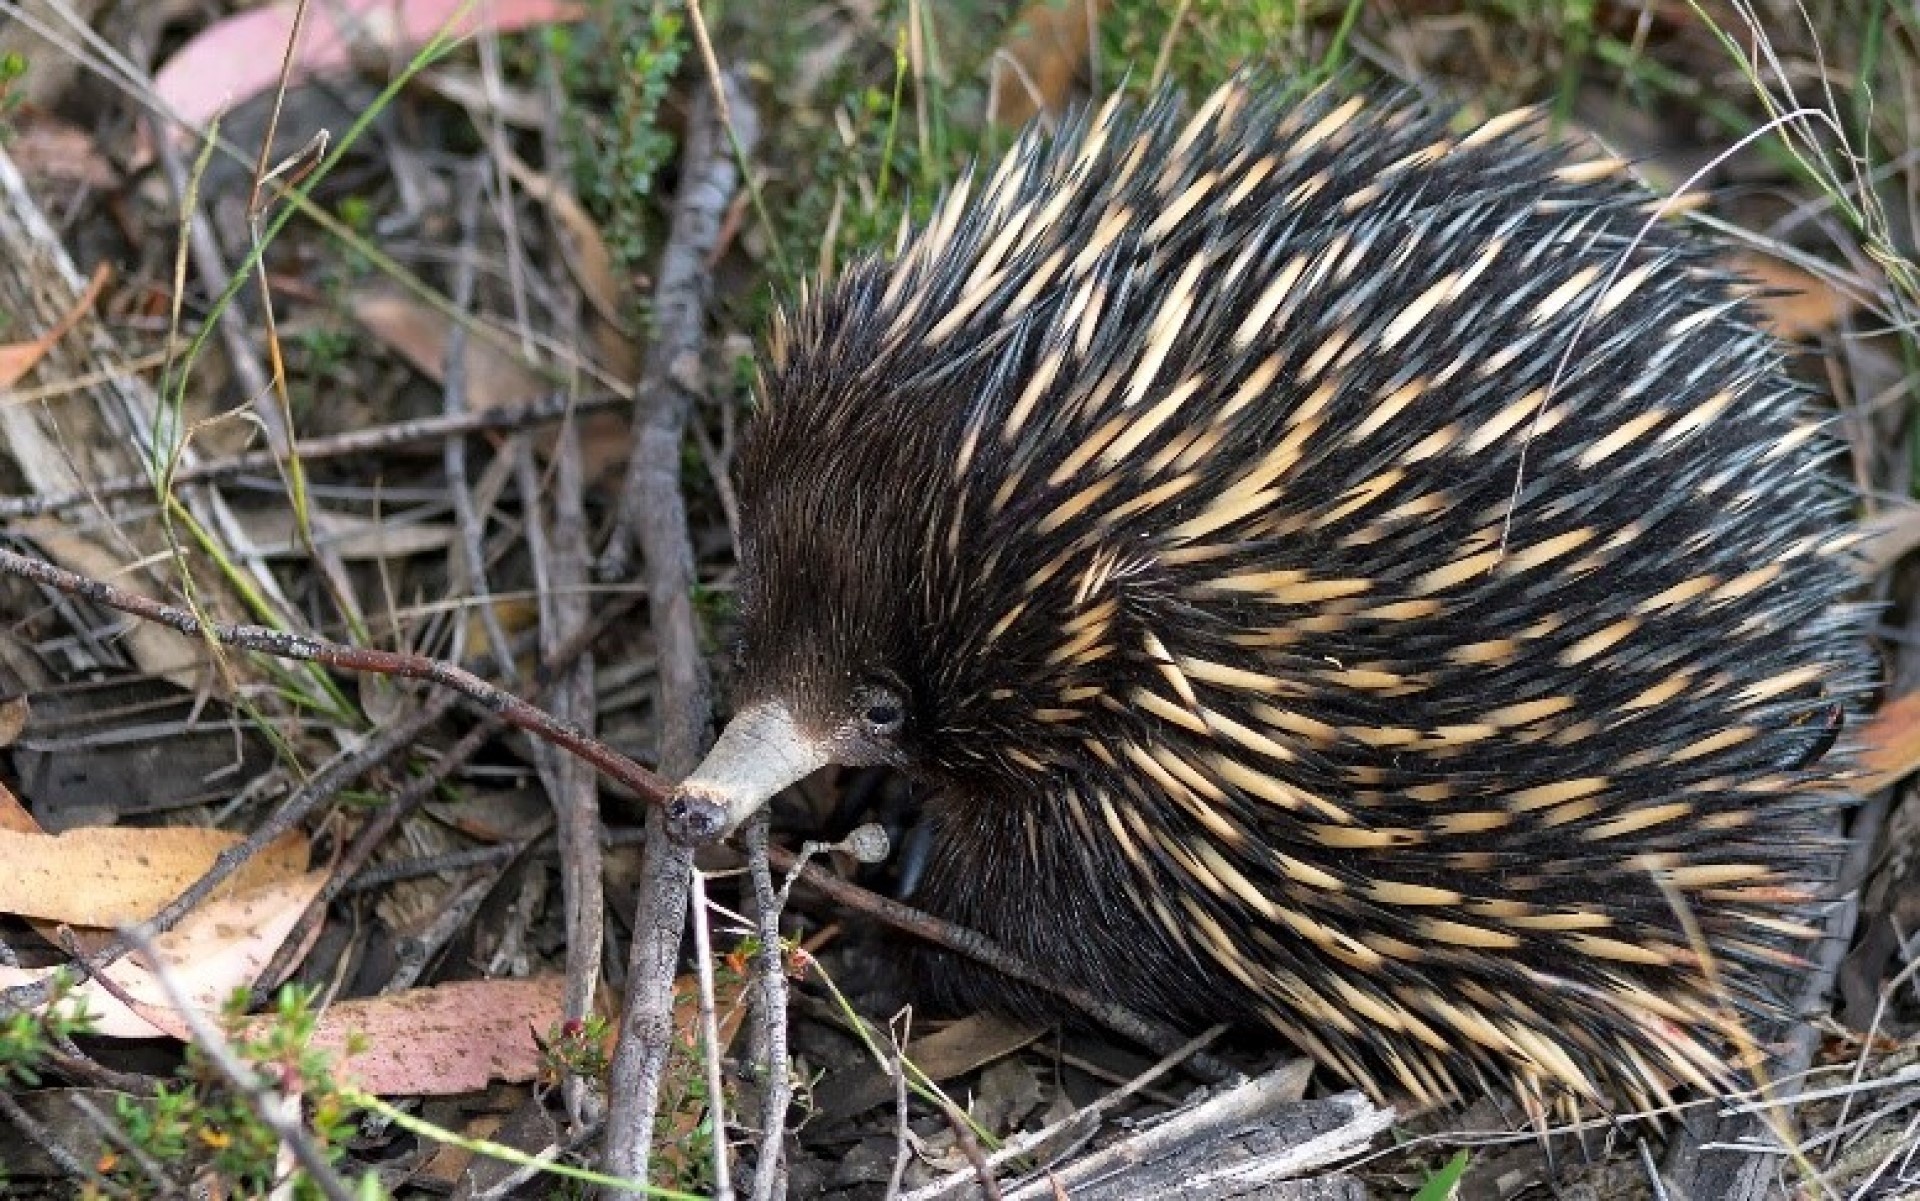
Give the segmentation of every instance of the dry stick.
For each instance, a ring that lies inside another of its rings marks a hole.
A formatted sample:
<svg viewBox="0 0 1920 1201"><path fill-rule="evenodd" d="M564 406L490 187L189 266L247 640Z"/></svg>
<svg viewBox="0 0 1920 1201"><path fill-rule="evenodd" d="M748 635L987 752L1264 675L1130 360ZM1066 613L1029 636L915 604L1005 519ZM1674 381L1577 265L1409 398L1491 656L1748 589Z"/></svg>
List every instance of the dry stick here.
<svg viewBox="0 0 1920 1201"><path fill-rule="evenodd" d="M780 923L781 905L771 877L768 859L770 815L765 807L746 823L742 831L760 948L754 962L757 990L753 1061L761 1068L760 1144L750 1201L772 1201L784 1174L784 1125L791 1098L790 1068L787 1039L787 989Z"/></svg>
<svg viewBox="0 0 1920 1201"><path fill-rule="evenodd" d="M654 805L662 803L671 791L658 777L634 760L461 667L420 655L350 646L308 634L285 632L258 626L201 619L189 611L128 592L16 552L0 549L0 574L16 576L167 627L189 637L209 639L226 646L353 671L424 680L448 688L510 724L574 753Z"/></svg>
<svg viewBox="0 0 1920 1201"><path fill-rule="evenodd" d="M605 897L597 778L580 760L541 746L535 760L551 795L557 826L567 941L564 1019L583 1022L594 1014L594 996L602 975L605 929ZM543 651L553 650L591 620L585 587L589 569L582 464L574 425L562 426L554 450L552 530L542 541L541 639ZM562 671L553 688L557 714L593 729L598 716L591 651ZM576 1128L603 1116L598 1099L578 1076L568 1075L563 1088L569 1116ZM529 515L538 512L539 469L524 439L516 456L522 487L535 490L522 500Z"/></svg>
<svg viewBox="0 0 1920 1201"><path fill-rule="evenodd" d="M937 1095L936 1100L954 1136L956 1145L970 1165L984 1201L1002 1201L1003 1195L967 1116L950 1100L943 1095Z"/></svg>
<svg viewBox="0 0 1920 1201"><path fill-rule="evenodd" d="M726 1123L725 1095L721 1068L722 1048L719 1036L705 877L696 867L689 872L690 906L698 987L698 1010L706 1071L708 1120L713 1135L710 1141L714 1176L714 1201L733 1201Z"/></svg>
<svg viewBox="0 0 1920 1201"><path fill-rule="evenodd" d="M366 456L397 447L482 432L520 429L561 420L573 415L605 410L624 403L626 398L609 392L577 397L558 392L526 404L401 422L335 435L296 441L293 452L304 461ZM0 520L39 516L86 507L97 499L152 495L154 484L147 475L126 475L103 480L83 490L30 496L0 498ZM183 465L170 477L175 485L223 480L246 473L276 470L282 459L268 450Z"/></svg>
<svg viewBox="0 0 1920 1201"><path fill-rule="evenodd" d="M870 892L809 864L802 868L798 878L838 903L867 913L892 926L965 955L1009 977L1053 993L1103 1025L1165 1056L1186 1044L1186 1038L1172 1028L1071 985L1020 958L978 933ZM1194 1054L1188 1065L1199 1077L1215 1083L1232 1078L1236 1071L1211 1056ZM768 847L768 856L775 867L788 872L801 863L800 857L780 847Z"/></svg>
<svg viewBox="0 0 1920 1201"><path fill-rule="evenodd" d="M356 885L358 874L390 832L435 794L444 782L469 762L509 725L504 718L490 715L443 753L419 776L413 779L363 826L332 868L330 878L302 916L261 975L261 979L282 979L330 902ZM538 700L565 669L625 618L640 599L638 592L621 595L538 666L528 700ZM428 706L442 701L449 705L458 697L442 692Z"/></svg>
<svg viewBox="0 0 1920 1201"><path fill-rule="evenodd" d="M508 684L517 684L516 671L509 644L492 601L487 572L483 524L476 513L467 472L466 442L461 438L447 438L442 447L442 469L459 532L457 565L465 574L466 591L477 605L479 617L488 639L495 674ZM450 302L463 314L472 308L478 257L479 170L469 166L454 177L462 186L457 210L460 241L450 292ZM454 419L468 412L466 359L469 332L464 322L452 322L449 327L442 368L443 416Z"/></svg>
<svg viewBox="0 0 1920 1201"><path fill-rule="evenodd" d="M711 737L709 686L692 599L695 574L680 477L681 453L703 338L703 320L712 286L709 262L739 176L712 99L703 90L694 97L669 239L662 254L653 307L655 334L636 393L636 428L620 513L601 567L607 575L624 576L635 541L645 558L652 627L658 659L661 768L672 779L691 771ZM692 850L667 836L659 809L650 813L627 996L610 1079L606 1171L613 1176L644 1180L672 1016L672 982L692 865ZM735 83L735 140L749 153L757 137L757 120Z"/></svg>
<svg viewBox="0 0 1920 1201"><path fill-rule="evenodd" d="M692 850L668 838L660 806L649 811L642 872L636 902L628 971L628 991L608 1080L608 1130L603 1169L607 1174L626 1179L645 1180L661 1084L674 1034L672 982L688 908L688 886L693 865ZM601 1195L610 1201L622 1195L603 1188ZM715 1138L724 1139L724 1131L715 1131Z"/></svg>
<svg viewBox="0 0 1920 1201"><path fill-rule="evenodd" d="M232 1087L245 1098L256 1118L266 1125L306 1171L312 1184L330 1201L354 1201L353 1191L335 1174L325 1156L301 1122L299 1104L288 1105L286 1095L262 1085L262 1076L238 1059L219 1032L208 1023L203 1013L187 1000L173 974L153 947L151 927L128 927L121 935L146 957L170 1007L176 1011L187 1026L194 1042Z"/></svg>

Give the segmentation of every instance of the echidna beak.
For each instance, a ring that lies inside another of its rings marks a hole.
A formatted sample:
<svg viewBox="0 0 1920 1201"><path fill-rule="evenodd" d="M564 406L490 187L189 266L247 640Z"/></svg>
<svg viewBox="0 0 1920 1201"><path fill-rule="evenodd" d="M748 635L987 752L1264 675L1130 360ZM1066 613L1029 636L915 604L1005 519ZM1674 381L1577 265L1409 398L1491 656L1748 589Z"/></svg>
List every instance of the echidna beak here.
<svg viewBox="0 0 1920 1201"><path fill-rule="evenodd" d="M726 726L702 763L680 784L669 801L668 819L680 841L709 842L732 832L777 793L833 761L829 746L803 733L786 704L769 700L741 710Z"/></svg>

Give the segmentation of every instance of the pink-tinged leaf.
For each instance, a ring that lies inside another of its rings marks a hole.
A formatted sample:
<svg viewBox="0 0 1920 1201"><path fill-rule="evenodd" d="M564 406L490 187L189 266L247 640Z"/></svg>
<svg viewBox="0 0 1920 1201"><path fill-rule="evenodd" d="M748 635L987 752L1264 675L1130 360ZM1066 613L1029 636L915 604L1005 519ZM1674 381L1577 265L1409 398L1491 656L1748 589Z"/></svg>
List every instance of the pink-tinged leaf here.
<svg viewBox="0 0 1920 1201"><path fill-rule="evenodd" d="M188 914L177 927L155 940L155 951L172 983L192 1007L213 1021L234 989L251 986L325 883L327 872L316 871L208 902ZM128 955L104 971L134 1002L132 1009L91 979L73 990L96 1019L93 1033L123 1038L187 1037L186 1023L170 1004L158 977L138 956ZM36 981L54 970L0 967L0 989Z"/></svg>
<svg viewBox="0 0 1920 1201"><path fill-rule="evenodd" d="M444 30L464 38L484 29L502 33L583 19L586 5L556 0L332 0L309 4L289 77L290 84L351 71L354 46L402 61ZM209 26L186 43L157 73L154 84L161 99L188 123L201 127L219 113L278 86L298 5L287 1L250 9Z"/></svg>
<svg viewBox="0 0 1920 1201"><path fill-rule="evenodd" d="M564 977L551 975L527 979L494 979L460 982L337 1003L321 1016L311 1046L337 1055L335 1074L374 1094L416 1096L460 1094L484 1089L492 1081L516 1083L532 1080L540 1071L542 1059L534 1034L544 1036L562 1017ZM361 1052L346 1056L349 1038L356 1035L365 1042Z"/></svg>

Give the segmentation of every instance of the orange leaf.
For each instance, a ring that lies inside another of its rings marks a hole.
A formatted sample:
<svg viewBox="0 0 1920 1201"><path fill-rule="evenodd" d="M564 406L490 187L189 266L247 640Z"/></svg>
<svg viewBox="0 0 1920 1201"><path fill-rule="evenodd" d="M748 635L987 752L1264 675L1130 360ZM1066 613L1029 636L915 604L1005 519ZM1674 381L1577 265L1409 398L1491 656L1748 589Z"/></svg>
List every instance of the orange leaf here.
<svg viewBox="0 0 1920 1201"><path fill-rule="evenodd" d="M217 855L243 840L237 834L197 827L134 828L80 828L56 835L0 830L0 912L76 925L105 928L145 921L211 868ZM298 875L305 869L308 851L304 836L293 833L269 846L242 867L214 896L222 896Z"/></svg>
<svg viewBox="0 0 1920 1201"><path fill-rule="evenodd" d="M1003 127L1020 126L1042 111L1056 117L1065 112L1088 55L1090 37L1108 3L1104 0L1032 0L1009 27L993 57L990 100L992 121Z"/></svg>
<svg viewBox="0 0 1920 1201"><path fill-rule="evenodd" d="M1748 280L1752 289L1766 294L1750 296L1764 323L1778 337L1795 341L1835 327L1858 307L1858 302L1823 279L1775 257L1752 252L1739 252L1734 255L1733 268Z"/></svg>
<svg viewBox="0 0 1920 1201"><path fill-rule="evenodd" d="M237 987L250 987L326 882L326 871L315 871L212 900L189 913L178 926L154 940L156 954L165 965L169 981L195 1009L212 1019ZM186 1028L152 967L131 954L103 970L135 1004L131 1008L90 979L74 990L96 1020L93 1032L102 1036L130 1038L184 1037ZM0 988L35 982L55 969L23 969L0 966Z"/></svg>
<svg viewBox="0 0 1920 1201"><path fill-rule="evenodd" d="M111 267L104 263L97 266L86 290L53 328L35 342L0 345L0 389L10 388L24 378L94 305L101 291L111 275Z"/></svg>
<svg viewBox="0 0 1920 1201"><path fill-rule="evenodd" d="M1861 785L1864 792L1880 788L1920 768L1920 693L1911 693L1884 704L1863 730L1860 739L1862 748L1861 761L1872 776Z"/></svg>

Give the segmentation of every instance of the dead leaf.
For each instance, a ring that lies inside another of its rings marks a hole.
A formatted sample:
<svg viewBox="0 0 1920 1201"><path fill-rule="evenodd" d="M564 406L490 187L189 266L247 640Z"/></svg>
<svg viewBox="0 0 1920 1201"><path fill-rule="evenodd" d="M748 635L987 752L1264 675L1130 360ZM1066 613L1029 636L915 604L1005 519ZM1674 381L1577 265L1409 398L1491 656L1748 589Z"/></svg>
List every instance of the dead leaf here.
<svg viewBox="0 0 1920 1201"><path fill-rule="evenodd" d="M1823 279L1774 256L1745 251L1733 253L1732 268L1748 281L1746 288L1765 325L1775 335L1788 341L1799 340L1834 328L1860 307L1858 301Z"/></svg>
<svg viewBox="0 0 1920 1201"><path fill-rule="evenodd" d="M570 244L568 265L588 302L599 318L617 329L625 330L620 311L620 288L614 272L613 259L595 222L571 191L536 170L515 155L507 154L504 159L508 172L526 193L546 206L561 227Z"/></svg>
<svg viewBox="0 0 1920 1201"><path fill-rule="evenodd" d="M460 982L337 1003L321 1015L311 1046L336 1055L336 1074L377 1095L449 1095L480 1090L493 1081L516 1083L535 1079L543 1061L533 1035L543 1036L562 1018L564 977L552 975L527 979L495 979ZM367 1044L358 1054L346 1055L348 1039L358 1034Z"/></svg>
<svg viewBox="0 0 1920 1201"><path fill-rule="evenodd" d="M905 1052L916 1068L934 1082L945 1082L999 1060L1028 1045L1045 1032L1048 1027L983 1013L972 1015L925 1036L914 1037ZM891 1098L895 1089L891 1078L875 1070L847 1076L837 1086L825 1088L817 1099L823 1113L838 1118L850 1118Z"/></svg>
<svg viewBox="0 0 1920 1201"><path fill-rule="evenodd" d="M1065 113L1088 58L1090 36L1109 4L1104 0L1033 0L1015 19L992 58L989 104L993 122L1003 127L1019 127L1041 112L1057 117Z"/></svg>
<svg viewBox="0 0 1920 1201"><path fill-rule="evenodd" d="M95 826L52 835L0 830L0 912L76 925L108 928L146 920L211 868L218 853L243 841L239 835L198 827L132 828ZM224 897L296 876L306 868L308 849L304 836L291 832L256 855L214 894Z"/></svg>
<svg viewBox="0 0 1920 1201"><path fill-rule="evenodd" d="M465 38L485 29L500 33L581 20L588 6L563 0L493 0L476 6L468 0L334 0L325 4L299 4L287 0L243 11L204 28L177 51L155 75L154 88L163 103L184 120L183 136L230 108L278 86L298 8L306 9L304 28L290 65L289 86L352 71L356 48L374 52L380 61L404 61L442 31Z"/></svg>
<svg viewBox="0 0 1920 1201"><path fill-rule="evenodd" d="M32 834L41 833L39 825L17 798L4 785L0 783L0 831L8 831Z"/></svg>
<svg viewBox="0 0 1920 1201"><path fill-rule="evenodd" d="M0 701L0 748L10 747L19 738L31 716L31 705L26 694Z"/></svg>
<svg viewBox="0 0 1920 1201"><path fill-rule="evenodd" d="M0 389L11 388L27 375L67 333L71 331L81 318L93 308L105 284L111 277L111 268L104 262L97 266L85 291L52 329L34 342L0 345Z"/></svg>
<svg viewBox="0 0 1920 1201"><path fill-rule="evenodd" d="M85 129L43 111L29 110L10 119L11 135L6 146L21 174L30 180L62 185L78 185L102 191L110 191L120 186L119 173L101 152L92 134Z"/></svg>
<svg viewBox="0 0 1920 1201"><path fill-rule="evenodd" d="M191 1006L212 1019L236 988L250 987L326 882L328 872L321 870L270 882L207 902L190 912L174 929L155 939L155 951L173 985ZM96 1019L91 1032L107 1037L142 1038L165 1036L184 1039L188 1032L185 1022L169 1003L158 976L136 956L131 954L103 970L136 1004L132 1009L91 979L74 989ZM0 989L35 982L56 970L0 967Z"/></svg>
<svg viewBox="0 0 1920 1201"><path fill-rule="evenodd" d="M363 293L354 297L350 307L357 321L422 374L437 383L443 382L447 343L453 325L445 314L412 299L387 293ZM466 338L465 359L468 407L475 412L528 403L550 391L548 384L518 360L482 337Z"/></svg>
<svg viewBox="0 0 1920 1201"><path fill-rule="evenodd" d="M1861 522L1857 528L1858 538L1855 549L1859 557L1857 573L1861 579L1872 579L1893 568L1900 560L1920 547L1920 506L1909 502L1889 502L1870 518Z"/></svg>
<svg viewBox="0 0 1920 1201"><path fill-rule="evenodd" d="M1920 693L1910 693L1884 704L1860 733L1861 762L1871 776L1860 785L1863 792L1889 786L1896 780L1920 768Z"/></svg>

